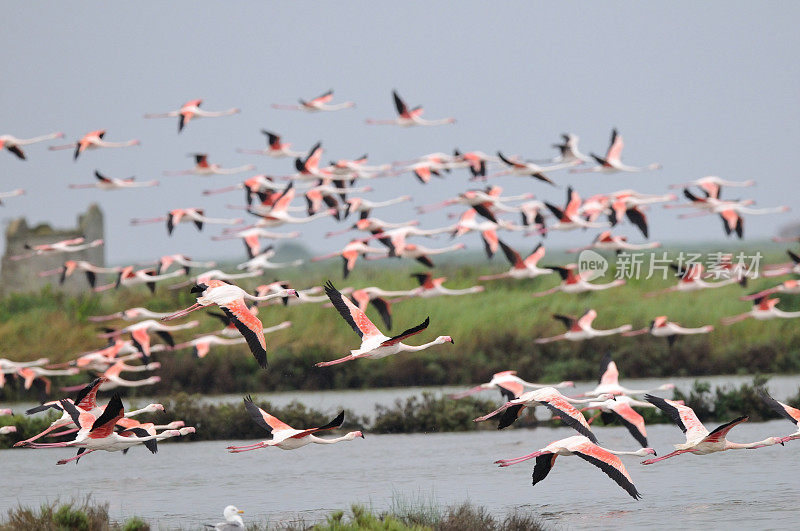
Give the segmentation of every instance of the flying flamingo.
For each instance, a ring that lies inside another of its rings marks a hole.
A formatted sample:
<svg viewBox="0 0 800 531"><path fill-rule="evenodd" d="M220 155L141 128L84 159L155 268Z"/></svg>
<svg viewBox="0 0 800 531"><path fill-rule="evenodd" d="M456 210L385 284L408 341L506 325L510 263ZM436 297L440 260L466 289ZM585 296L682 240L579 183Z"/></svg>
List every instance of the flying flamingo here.
<svg viewBox="0 0 800 531"><path fill-rule="evenodd" d="M116 283L108 284L96 287L92 290L96 292L101 292L119 288L120 286L131 287L143 284L147 286L151 293L154 293L158 282L186 275L185 270L178 270L171 272L162 274L158 274L155 269L150 268L139 270L135 270L133 266L126 266L119 272Z"/></svg>
<svg viewBox="0 0 800 531"><path fill-rule="evenodd" d="M777 308L780 299L776 297L771 298L767 296L762 296L753 300L753 305L750 311L734 316L724 318L720 321L726 326L751 318L758 320L765 320L777 318L787 319L800 317L800 311L790 312L784 311Z"/></svg>
<svg viewBox="0 0 800 531"><path fill-rule="evenodd" d="M110 142L102 140L107 130L97 130L88 133L75 143L65 145L51 146L48 148L51 150L74 149L73 160L77 160L80 154L87 150L102 148L118 148L140 145L140 140L132 140L120 142Z"/></svg>
<svg viewBox="0 0 800 531"><path fill-rule="evenodd" d="M714 191L719 189L720 186L737 187L748 187L753 186L757 183L753 180L741 181L731 181L723 179L717 176L706 176L695 180L680 184L673 184L669 185L669 188L674 189L685 188L691 186L697 186L711 194L717 196Z"/></svg>
<svg viewBox="0 0 800 531"><path fill-rule="evenodd" d="M731 284L738 283L743 286L746 284L746 277L736 278L728 278L713 282L708 282L703 279L704 266L699 263L690 262L685 265L679 264L669 264L677 273L679 280L677 284L666 289L658 291L645 293L643 297L651 297L670 292L684 292L723 287Z"/></svg>
<svg viewBox="0 0 800 531"><path fill-rule="evenodd" d="M553 387L545 387L525 392L518 397L508 401L499 408L483 416L474 419L475 422L481 422L500 415L498 429L502 429L509 426L515 422L526 407L544 406L560 419L565 424L596 443L597 439L583 415L573 404L582 404L592 402L596 399L578 399L566 397ZM613 397L612 395L603 395L603 400Z"/></svg>
<svg viewBox="0 0 800 531"><path fill-rule="evenodd" d="M258 196L260 200L264 200L270 192L278 191L283 187L275 183L273 177L264 174L254 176L245 180L238 184L217 189L205 190L201 193L204 195L215 195L220 193L224 193L241 189L245 191L245 200L248 206L252 204L253 199L253 195Z"/></svg>
<svg viewBox="0 0 800 531"><path fill-rule="evenodd" d="M167 272L172 265L177 265L182 267L187 274L189 274L192 267L212 267L216 265L216 262L212 261L202 262L198 261L194 261L188 256L181 254L172 254L161 256L157 262L158 266L158 273L161 274Z"/></svg>
<svg viewBox="0 0 800 531"><path fill-rule="evenodd" d="M267 302L266 305L277 305L281 304L285 306L291 306L301 304L328 302L327 295L317 295L325 290L320 286L315 286L307 289L297 290L297 297L286 297L281 300L275 299ZM264 284L256 287L255 292L256 296L262 296L266 294L279 292L290 287L288 282L275 282L268 284Z"/></svg>
<svg viewBox="0 0 800 531"><path fill-rule="evenodd" d="M400 228L419 225L419 220L413 220L394 223L384 221L380 219L371 217L365 217L360 219L354 224L348 228L343 230L327 232L324 237L328 238L344 234L352 230L359 230L369 232L373 234L378 234L394 228Z"/></svg>
<svg viewBox="0 0 800 531"><path fill-rule="evenodd" d="M682 326L675 322L669 321L666 316L658 316L652 320L649 327L637 330L628 331L621 334L625 337L635 336L649 333L651 335L655 337L664 337L667 341L670 347L674 344L678 337L682 335L687 335L706 334L713 331L714 327L710 325L706 325L698 328L687 328Z"/></svg>
<svg viewBox="0 0 800 531"><path fill-rule="evenodd" d="M432 126L450 124L456 123L454 118L448 118L433 120L426 120L422 118L425 109L419 106L409 109L405 103L400 97L395 89L392 94L398 117L390 120L381 120L367 119L366 124L385 125L397 125L405 127L416 126Z"/></svg>
<svg viewBox="0 0 800 531"><path fill-rule="evenodd" d="M150 356L150 338L149 334L154 333L172 348L175 344L170 332L194 328L199 325L199 321L191 321L184 324L171 326L165 325L153 319L147 319L116 330L111 330L100 335L100 337L107 338L114 338L126 333L130 333L135 346L148 360Z"/></svg>
<svg viewBox="0 0 800 531"><path fill-rule="evenodd" d="M645 400L651 403L660 409L686 434L686 443L674 445L676 450L664 456L643 461L642 464L647 465L685 453L692 453L696 455L705 455L718 452L737 449L754 449L779 444L784 445L784 438L769 437L763 440L749 443L734 443L726 439L728 432L737 425L748 420L749 416L742 416L720 426L710 432L705 428L691 408L677 402L645 394Z"/></svg>
<svg viewBox="0 0 800 531"><path fill-rule="evenodd" d="M581 293L593 291L600 291L624 285L625 279L616 279L610 282L603 284L594 284L585 279L586 272L581 272L577 270L576 264L568 264L562 267L554 266L549 266L550 269L558 273L562 279L562 283L545 291L534 293L533 297L539 297L558 292L569 293Z"/></svg>
<svg viewBox="0 0 800 531"><path fill-rule="evenodd" d="M65 411L61 405L61 400L49 402L27 410L25 415L32 415L49 409L53 409L62 413L61 417L53 421L45 430L30 438L15 443L14 447L26 446L30 443L48 434L52 437L64 435L77 431L77 427L69 413ZM99 377L80 389L74 399L64 399L75 405L77 409L99 416L106 406L99 406L96 402L96 396L101 384L105 382L105 377ZM150 404L146 407L136 410L126 412L124 418L131 418L143 414L153 413L159 411L164 411L164 406L160 404ZM64 429L64 432L50 433L59 429Z"/></svg>
<svg viewBox="0 0 800 531"><path fill-rule="evenodd" d="M554 385L533 383L525 381L517 376L517 371L508 370L493 374L492 378L488 383L483 383L468 390L448 395L453 399L460 399L488 389L498 389L506 400L512 400L518 397L524 393L526 387L537 389L547 387L557 388L574 387L574 382L570 381L564 381Z"/></svg>
<svg viewBox="0 0 800 531"><path fill-rule="evenodd" d="M478 285L463 289L449 289L444 287L443 284L447 279L446 277L434 278L430 272L424 273L411 274L411 276L417 280L419 286L411 291L410 296L414 297L427 298L439 296L456 296L483 292L486 289L482 286Z"/></svg>
<svg viewBox="0 0 800 531"><path fill-rule="evenodd" d="M557 455L566 456L575 455L596 466L606 474L635 499L641 499L640 495L622 462L617 455L630 455L642 457L650 454L655 455L655 451L651 448L644 448L633 452L608 450L593 443L589 438L582 436L573 436L551 443L539 451L516 458L496 461L500 467L505 467L531 459L536 458L536 463L533 473L533 485L545 479L554 465Z"/></svg>
<svg viewBox="0 0 800 531"><path fill-rule="evenodd" d="M62 267L51 270L39 272L37 275L43 277L56 274L60 274L59 284L63 284L65 280L77 271L83 271L89 285L93 288L95 287L97 274L112 273L118 273L121 269L117 267L106 268L94 265L86 261L67 260Z"/></svg>
<svg viewBox="0 0 800 531"><path fill-rule="evenodd" d="M354 239L349 242L342 250L312 258L311 261L314 262L340 256L343 261L343 278L347 278L354 268L357 260L359 256L365 257L368 254L375 254L383 256L387 254L386 250L374 247L369 247L363 239Z"/></svg>
<svg viewBox="0 0 800 531"><path fill-rule="evenodd" d="M507 169L493 174L488 177L494 177L508 175L528 177L532 177L556 187L554 182L546 176L546 173L572 167L579 163L575 161L547 166L541 166L529 161L524 161L517 158L511 158L506 156L498 150L497 154L498 158L506 165Z"/></svg>
<svg viewBox="0 0 800 531"><path fill-rule="evenodd" d="M131 220L131 225L138 225L162 222L166 221L167 232L171 236L175 226L181 223L194 223L198 230L202 230L204 224L238 225L244 221L240 218L231 219L213 218L206 217L204 208L189 208L175 209L168 212L166 216L155 218L135 218Z"/></svg>
<svg viewBox="0 0 800 531"><path fill-rule="evenodd" d="M85 243L85 238L78 237L51 243L32 246L25 244L24 248L31 252L20 255L11 256L11 260L19 260L41 255L49 255L63 253L68 253L77 252L103 245L104 241L101 239L96 239L91 242Z"/></svg>
<svg viewBox="0 0 800 531"><path fill-rule="evenodd" d="M5 435L18 432L16 426L11 425L7 425L5 426L0 426L0 435Z"/></svg>
<svg viewBox="0 0 800 531"><path fill-rule="evenodd" d="M763 274L764 277L771 277L780 276L788 274L800 274L800 256L791 251L787 250L787 254L791 259L793 263L775 265L767 267Z"/></svg>
<svg viewBox="0 0 800 531"><path fill-rule="evenodd" d="M338 428L344 423L344 412L340 412L338 416L330 422L322 426L300 430L291 427L257 406L249 395L244 400L245 408L252 420L270 434L271 438L254 444L243 446L230 446L226 448L232 453L236 453L254 450L266 447L277 447L284 450L294 450L311 443L318 444L333 444L344 441L351 441L358 437L365 438L361 431L350 432L340 438L328 439L319 438L314 434L319 432Z"/></svg>
<svg viewBox="0 0 800 531"><path fill-rule="evenodd" d="M609 146L604 158L592 153L590 155L599 165L585 169L575 169L569 170L574 173L583 172L605 173L628 172L640 172L661 169L661 164L657 163L653 163L643 167L636 167L625 165L621 160L622 152L624 145L622 136L618 133L617 129L613 129Z"/></svg>
<svg viewBox="0 0 800 531"><path fill-rule="evenodd" d="M372 209L394 205L413 200L412 196L405 195L384 201L374 202L363 198L357 197L350 198L346 200L346 205L344 215L345 220L352 212L358 212L363 217L368 217L372 210Z"/></svg>
<svg viewBox="0 0 800 531"><path fill-rule="evenodd" d="M561 340L576 341L581 341L597 337L610 336L631 330L631 325L627 324L611 329L597 330L592 327L592 323L597 316L596 310L588 309L579 319L571 316L558 314L553 314L553 318L562 322L567 329L567 332L554 336L545 338L535 338L534 343L539 344L543 344Z"/></svg>
<svg viewBox="0 0 800 531"><path fill-rule="evenodd" d="M454 238L472 232L479 232L484 245L484 249L488 258L492 258L497 251L499 246L499 238L497 234L497 230L522 230L522 227L514 225L514 224L505 220L498 220L490 213L490 219L483 221L478 221L477 216L479 210L471 208L459 216L457 223L452 228L451 237Z"/></svg>
<svg viewBox="0 0 800 531"><path fill-rule="evenodd" d="M456 148L453 153L454 159L450 165L453 167L467 167L472 175L472 180L486 179L487 167L489 163L495 163L500 161L498 157L491 156L479 151L462 152Z"/></svg>
<svg viewBox="0 0 800 531"><path fill-rule="evenodd" d="M263 218L256 223L256 227L277 227L287 223L296 224L300 224L307 223L316 219L334 215L337 211L332 209L302 218L294 217L287 213L289 206L295 195L295 189L291 181L284 190L271 208L264 212L251 208L247 210L251 214Z"/></svg>
<svg viewBox="0 0 800 531"><path fill-rule="evenodd" d="M351 101L335 104L330 104L333 98L333 89L330 90L315 98L307 101L299 99L299 105L272 104L272 108L284 110L299 110L307 112L334 111L355 107L355 103Z"/></svg>
<svg viewBox="0 0 800 531"><path fill-rule="evenodd" d="M370 178L375 177L391 169L391 164L373 165L367 165L368 155L363 153L359 158L350 160L348 159L340 159L336 161L331 161L330 170L334 175L353 176L361 178Z"/></svg>
<svg viewBox="0 0 800 531"><path fill-rule="evenodd" d="M507 212L518 212L520 208L506 206L503 202L531 199L535 197L534 195L529 193L513 196L501 196L502 188L496 186L489 187L485 190L470 190L460 193L455 197L438 203L416 207L418 214L425 214L451 205L460 204L477 209L483 207L483 209L488 211L488 207ZM479 212L485 217L490 218L485 213Z"/></svg>
<svg viewBox="0 0 800 531"><path fill-rule="evenodd" d="M231 108L224 111L206 111L200 108L203 101L202 99L195 99L187 102L182 105L180 109L158 114L145 114L143 118L158 118L179 117L178 130L179 134L187 124L194 118L216 117L227 116L240 113L240 109L236 108Z"/></svg>
<svg viewBox="0 0 800 531"><path fill-rule="evenodd" d="M662 245L658 242L650 242L639 244L629 243L627 237L618 235L613 235L611 231L606 230L596 236L591 245L579 248L574 248L569 250L570 253L579 252L587 249L610 250L618 253L622 251L637 251L657 248Z"/></svg>
<svg viewBox="0 0 800 531"><path fill-rule="evenodd" d="M116 434L114 430L117 424L124 416L125 411L119 395L115 394L109 402L102 414L96 417L88 412L81 412L70 402L66 400L61 401L62 408L69 413L75 423L80 429L74 440L61 443L30 443L29 448L79 447L78 455L72 458L59 461L58 464L63 464L80 458L97 450L114 451L122 451L138 444L145 444L149 442L187 434L194 432L194 428L182 428L178 430L168 430L159 434L150 434L139 428L128 429ZM157 452L155 445L148 445L152 453Z"/></svg>
<svg viewBox="0 0 800 531"><path fill-rule="evenodd" d="M405 351L414 352L423 350L433 346L453 341L450 336L440 336L431 342L416 346L405 345L402 340L422 332L429 326L428 318L420 324L407 330L396 336L390 337L383 335L363 312L348 299L344 297L329 281L325 286L325 291L334 306L343 318L359 336L363 340L358 350L352 350L348 356L327 362L321 362L314 365L318 367L328 366L363 358L379 359Z"/></svg>
<svg viewBox="0 0 800 531"><path fill-rule="evenodd" d="M601 359L599 384L591 391L577 395L580 397L599 397L603 395L619 396L624 395L628 396L637 395L659 391L671 390L675 388L674 384L667 383L652 389L643 390L629 389L619 384L619 372L616 364L613 360L611 354L608 353Z"/></svg>
<svg viewBox="0 0 800 531"><path fill-rule="evenodd" d="M510 270L499 274L479 276L477 280L491 280L505 278L519 279L530 278L535 278L539 276L553 273L552 269L539 267L538 262L545 256L545 249L541 243L524 259L518 252L506 244L502 240L498 240L499 245L512 266Z"/></svg>
<svg viewBox="0 0 800 531"><path fill-rule="evenodd" d="M59 369L48 369L37 366L22 367L16 371L16 375L22 378L24 383L23 388L28 391L32 386L36 386L39 396L40 402L44 402L50 393L51 386L51 382L48 376L66 376L78 374L80 372L77 368Z"/></svg>
<svg viewBox="0 0 800 531"><path fill-rule="evenodd" d="M141 188L158 186L159 182L156 180L137 182L133 176L125 179L107 177L96 170L94 174L97 180L97 183L85 184L68 184L69 188L74 189L84 189L95 188L106 191L113 190L133 188Z"/></svg>
<svg viewBox="0 0 800 531"><path fill-rule="evenodd" d="M462 243L452 245L440 248L430 248L415 244L405 243L404 238L401 241L393 240L393 244L395 248L396 257L413 259L428 267L434 267L434 263L429 256L443 254L464 249L466 246Z"/></svg>
<svg viewBox="0 0 800 531"><path fill-rule="evenodd" d="M782 444L791 440L800 439L800 410L778 401L771 397L765 389L759 387L758 391L760 398L772 409L777 413L791 422L799 429L796 432L788 436L779 438Z"/></svg>
<svg viewBox="0 0 800 531"><path fill-rule="evenodd" d="M246 342L245 337L233 338L225 338L210 334L201 335L187 342L176 344L174 348L176 350L192 347L194 356L201 359L205 357L209 352L212 345L231 345L242 344ZM291 321L285 321L271 327L264 328L262 331L265 335L271 333L288 328L292 325Z"/></svg>
<svg viewBox="0 0 800 531"><path fill-rule="evenodd" d="M207 176L212 175L229 175L254 170L255 166L251 164L230 168L223 168L218 164L210 164L208 161L208 155L204 153L195 153L188 156L195 158L195 167L191 169L187 170L164 171L163 174L168 176L191 175Z"/></svg>
<svg viewBox="0 0 800 531"><path fill-rule="evenodd" d="M261 129L261 133L267 137L267 148L262 150L247 149L237 148L237 152L245 154L253 154L266 155L275 158L289 157L294 158L302 156L302 152L293 151L290 149L291 145L290 143L281 142L281 136L276 133Z"/></svg>
<svg viewBox="0 0 800 531"><path fill-rule="evenodd" d="M260 239L290 239L299 237L301 233L296 231L288 233L276 233L262 228L254 227L241 230L227 234L211 237L216 241L230 239L241 238L244 243L249 258L253 258L261 253L261 246Z"/></svg>
<svg viewBox="0 0 800 531"><path fill-rule="evenodd" d="M269 259L273 257L276 252L273 246L269 246L265 251L252 257L248 261L241 263L236 266L236 270L246 270L250 271L259 270L278 269L288 267L296 267L303 264L303 260L299 259L288 262L270 262Z"/></svg>
<svg viewBox="0 0 800 531"><path fill-rule="evenodd" d="M246 306L245 299L263 301L297 294L294 289L287 289L282 293L274 294L261 297L251 295L242 289L236 286L221 280L211 280L207 282L195 285L190 292L200 294L195 304L183 310L176 312L161 320L169 320L184 316L203 307L216 304L220 307L228 318L232 320L239 331L247 340L248 345L256 360L262 368L266 368L267 362L266 342L264 336L262 323Z"/></svg>
<svg viewBox="0 0 800 531"><path fill-rule="evenodd" d="M19 159L26 160L25 154L20 147L52 139L63 138L64 134L60 132L56 132L27 139L20 139L8 134L0 135L0 149L4 148L18 157Z"/></svg>
<svg viewBox="0 0 800 531"><path fill-rule="evenodd" d="M159 376L153 376L139 380L130 380L124 379L120 376L122 372L140 372L157 369L161 366L158 362L150 363L146 365L136 366L131 366L127 365L122 361L118 361L101 375L108 381L101 384L100 391L105 391L121 387L138 387L157 384L162 380ZM72 390L72 388L62 388L62 390Z"/></svg>
<svg viewBox="0 0 800 531"><path fill-rule="evenodd" d="M579 137L576 135L568 133L561 134L562 139L562 143L558 144L554 144L551 146L559 151L559 155L547 162L552 164L567 163L580 164L593 161L590 157L580 152L578 147Z"/></svg>
<svg viewBox="0 0 800 531"><path fill-rule="evenodd" d="M632 408L634 406L652 408L656 408L652 404L634 399L625 395L616 395L614 398L603 401L593 402L580 410L583 411L597 409L600 411L593 417L589 418L587 422L591 424L594 419L600 416L605 424L611 424L616 420L620 421L623 425L642 447L648 446L645 422L642 416Z"/></svg>
<svg viewBox="0 0 800 531"><path fill-rule="evenodd" d="M547 231L554 230L568 230L592 228L603 228L608 227L611 223L597 223L585 220L580 216L581 198L570 186L567 191L567 202L564 208L562 209L548 202L543 203L552 213L557 218L557 223L547 228Z"/></svg>
<svg viewBox="0 0 800 531"><path fill-rule="evenodd" d="M747 296L740 297L741 300L753 300L777 293L800 294L800 281L792 279L790 279L770 288L761 291Z"/></svg>

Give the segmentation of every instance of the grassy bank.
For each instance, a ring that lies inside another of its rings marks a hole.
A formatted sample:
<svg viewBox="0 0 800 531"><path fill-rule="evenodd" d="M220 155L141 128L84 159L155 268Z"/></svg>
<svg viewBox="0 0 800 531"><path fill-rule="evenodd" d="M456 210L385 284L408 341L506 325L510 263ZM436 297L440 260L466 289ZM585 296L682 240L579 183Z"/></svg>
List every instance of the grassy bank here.
<svg viewBox="0 0 800 531"><path fill-rule="evenodd" d="M533 380L593 379L602 354L612 350L627 377L800 372L800 328L794 320L747 321L728 327L719 326L719 318L748 311L750 303L737 300L740 295L776 284L776 279L758 279L745 289L737 285L691 293L670 293L647 299L644 294L674 285L675 279L632 280L622 288L580 295L562 295L534 298L530 293L552 287L557 281L554 275L528 281L489 281L485 292L468 296L405 300L394 305L395 332L431 317L430 329L413 339L425 343L438 335L451 335L456 343L413 354L403 354L382 360L365 360L324 368L314 368L316 362L340 357L358 345L358 339L334 310L315 303L293 307L273 306L263 308L259 316L266 326L291 319L293 327L268 336L269 368L261 371L244 346L216 348L203 360L194 359L188 351L157 354L162 383L144 389L147 394L163 395L182 391L212 393L252 392L260 390L320 389L459 384L488 380L495 371L513 368ZM137 305L159 311L174 310L194 302L187 290L171 291L161 286L153 297L145 288L71 298L48 292L33 296L10 295L0 303L0 356L12 359L34 359L45 355L55 363L75 357L77 353L104 345L97 335L97 325L86 320L89 315L106 314ZM580 343L562 342L538 346L531 339L561 333L563 327L551 318L552 313L579 315L589 306L598 310L597 328L607 328L630 322L635 328L646 327L653 316L666 315L686 326L718 325L711 335L681 337L671 349L664 341L648 336L599 338ZM298 288L320 285L330 277L338 287L375 285L390 289L410 289L416 284L408 275L423 268L390 262L389 267L361 266L345 283L337 266L300 268L281 274ZM476 276L505 269L501 255L490 265L450 264L438 268L435 273L449 278L447 285L458 289L475 284ZM219 330L218 322L197 312L202 327L177 334L176 341L190 339L195 333ZM781 308L795 310L800 307L800 296L782 296ZM0 401L20 396L10 385L0 392ZM84 375L58 382L85 382ZM371 308L367 313L379 323ZM255 282L241 284L251 289Z"/></svg>
<svg viewBox="0 0 800 531"><path fill-rule="evenodd" d="M473 419L496 408L499 400L469 397L457 400L431 393L424 393L419 397L398 400L391 406L376 405L373 418L356 415L346 410L343 431L361 430L368 434L415 433L429 433L496 429L496 422L474 423ZM144 421L163 423L173 419L184 420L187 425L196 427L198 432L173 440L177 442L267 438L265 432L252 421L240 402L213 404L203 403L199 395L192 396L183 394L162 401L167 412L140 418ZM676 389L672 398L684 401L695 410L702 422L723 422L744 415L749 415L753 422L779 418L757 395L757 388L767 382L765 378L756 378L752 384L712 388L707 382L696 382L687 395ZM268 402L258 402L259 406L294 427L320 426L330 421L335 412L310 409L297 402L293 402L284 407L276 407ZM15 441L31 437L45 428L56 416L45 416L26 417L20 416L0 418L0 423L17 425L18 433L0 437L0 448L10 448ZM561 425L559 421L538 421L529 409L510 429L530 428ZM640 409L647 424L672 422L660 410ZM796 407L800 407L800 391L787 402Z"/></svg>
<svg viewBox="0 0 800 531"><path fill-rule="evenodd" d="M20 506L9 511L4 519L0 520L0 531L150 531L150 525L140 518L134 517L122 522L117 522L110 519L108 511L108 505L94 502L87 498L79 502L73 501L64 503L57 501L36 508Z"/></svg>
<svg viewBox="0 0 800 531"><path fill-rule="evenodd" d="M332 513L321 523L307 523L301 519L293 522L272 524L261 522L247 522L247 530L252 531L351 531L463 531L467 530L494 531L536 531L544 528L533 515L520 511L501 517L492 515L486 508L468 503L445 508L428 505L410 505L395 503L390 510L378 512L359 505L353 505L348 512L338 511ZM107 504L95 503L88 499L81 502L62 503L57 501L37 508L21 507L10 510L4 519L0 520L0 531L148 531L152 528L143 518L134 517L122 522L115 522L109 517ZM149 515L154 522L158 520L157 515Z"/></svg>

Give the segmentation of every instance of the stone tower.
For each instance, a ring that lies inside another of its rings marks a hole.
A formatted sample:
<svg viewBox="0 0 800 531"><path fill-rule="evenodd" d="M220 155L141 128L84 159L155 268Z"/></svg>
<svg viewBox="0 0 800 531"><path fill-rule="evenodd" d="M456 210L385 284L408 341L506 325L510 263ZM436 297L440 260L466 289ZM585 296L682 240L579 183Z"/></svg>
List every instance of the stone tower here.
<svg viewBox="0 0 800 531"><path fill-rule="evenodd" d="M13 256L24 255L30 252L26 247L52 243L67 239L82 237L88 242L104 238L103 214L97 204L91 204L84 214L79 214L77 228L55 229L44 223L30 228L24 218L17 218L7 226L5 253L2 259L0 275L0 291L3 295L14 292L37 292L49 284L54 291L62 291L74 294L85 293L90 288L83 272L76 272L61 285L59 274L40 278L39 273L61 267L66 260L83 260L98 266L105 266L105 251L103 245L76 252L34 256L18 260L11 260ZM101 276L97 284L104 283Z"/></svg>

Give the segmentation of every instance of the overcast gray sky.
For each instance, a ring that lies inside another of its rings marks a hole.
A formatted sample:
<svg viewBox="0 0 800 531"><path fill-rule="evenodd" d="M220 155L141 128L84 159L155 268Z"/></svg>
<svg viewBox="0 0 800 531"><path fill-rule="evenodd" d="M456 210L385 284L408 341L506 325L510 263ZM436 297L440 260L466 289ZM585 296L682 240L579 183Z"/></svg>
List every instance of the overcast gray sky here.
<svg viewBox="0 0 800 531"><path fill-rule="evenodd" d="M107 258L112 261L139 260L170 252L237 258L243 254L240 242L210 242L218 227L210 226L201 234L184 224L168 239L163 226L130 227L129 218L158 216L172 208L202 205L210 216L236 216L224 205L241 201L242 193L204 197L200 191L238 182L245 176L161 177L162 170L189 168L188 152L205 151L222 166L256 163L259 173L285 174L293 170L290 160L236 154L235 147L263 148L262 127L277 131L301 149L322 139L326 159L349 158L368 152L373 162L403 160L434 151L500 149L535 159L552 155L550 145L566 130L580 135L583 151L604 152L611 127L618 126L625 139L624 161L633 165L662 162L662 171L627 175L552 175L559 184L573 184L583 196L629 187L645 192L666 192L666 185L714 173L733 180L757 179L757 188L726 191L729 198L753 197L761 207L787 203L796 208L790 214L746 218L745 237L764 238L798 217L797 148L800 135L797 3L702 2L640 3L598 2L364 2L157 2L115 3L12 2L4 8L0 132L26 137L62 129L71 141L94 129L107 128L107 140L141 139L141 147L87 152L74 164L69 151L49 152L44 145L29 146L27 163L0 152L1 191L23 187L29 195L7 200L0 213L5 221L21 215L67 227L91 201L100 201L107 219ZM375 213L385 220L413 217L413 205L440 200L469 187L465 172L458 172L424 187L408 176L378 181L375 200L412 192L416 203ZM724 240L719 219L675 220L673 211L651 210L652 240ZM424 104L427 118L455 116L455 126L410 129L365 126L365 117L393 117L390 89L397 88L410 105ZM168 111L193 98L204 98L207 110L242 107L242 115L194 122L179 136L174 119L143 120L143 113ZM269 104L313 96L334 87L337 100L356 100L358 108L334 113L312 114L273 110ZM91 182L94 168L115 177L159 178L163 185L154 189L108 192L66 189L69 182ZM530 191L542 199L563 203L564 190L517 178L496 179L510 193ZM324 241L321 235L335 226L325 219L302 227L306 243L325 252L343 246L348 237ZM591 232L549 237L550 245L571 245L591 239ZM424 216L424 227L447 223L443 213ZM464 240L479 249L477 235ZM521 236L510 235L508 241L521 244Z"/></svg>

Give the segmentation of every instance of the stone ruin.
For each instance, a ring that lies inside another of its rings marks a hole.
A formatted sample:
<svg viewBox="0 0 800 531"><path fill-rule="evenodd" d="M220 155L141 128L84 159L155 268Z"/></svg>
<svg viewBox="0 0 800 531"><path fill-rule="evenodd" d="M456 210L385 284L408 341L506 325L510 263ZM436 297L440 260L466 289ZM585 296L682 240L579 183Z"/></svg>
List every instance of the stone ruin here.
<svg viewBox="0 0 800 531"><path fill-rule="evenodd" d="M24 217L18 218L10 222L6 229L6 243L0 271L0 295L16 292L38 292L49 285L52 290L73 294L86 293L90 288L84 274L78 271L66 280L63 285L59 284L60 274L41 277L38 273L56 269L62 266L66 260L83 260L97 266L105 266L105 244L95 247L75 252L33 256L18 260L12 260L11 256L22 255L31 252L25 247L53 243L63 240L81 237L87 242L104 238L103 214L98 205L93 202L84 213L78 216L78 222L76 228L56 229L45 223L29 227ZM98 284L102 283L100 276Z"/></svg>

